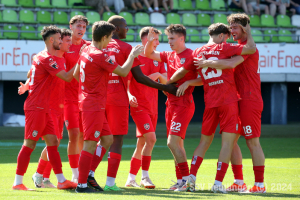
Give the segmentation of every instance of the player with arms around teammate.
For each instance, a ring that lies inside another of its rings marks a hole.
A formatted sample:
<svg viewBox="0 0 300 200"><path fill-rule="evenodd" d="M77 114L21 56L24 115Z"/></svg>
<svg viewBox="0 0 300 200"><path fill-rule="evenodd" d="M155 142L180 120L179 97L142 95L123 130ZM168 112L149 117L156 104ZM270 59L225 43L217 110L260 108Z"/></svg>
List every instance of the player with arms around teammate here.
<svg viewBox="0 0 300 200"><path fill-rule="evenodd" d="M242 128L240 134L244 136L248 147L252 156L253 167L255 178L255 185L248 191L255 193L265 193L266 191L264 184L264 169L265 159L263 151L260 144L259 139L261 132L261 115L263 108L263 102L261 94L261 84L258 65L259 57L259 53L257 49L253 55L235 56L234 58L214 61L208 60L201 60L198 66L203 67L208 67L218 69L227 69L234 68L234 76L239 96L242 99L238 102L239 106L239 112ZM234 145L234 146L231 158L232 169L234 174L235 179L233 185L226 189L228 191L239 192L247 190L246 185L243 180L242 163L242 155L238 144ZM244 27L247 22L250 23L249 17L245 14L233 14L227 17L230 26L232 35L234 40L243 45L247 43L247 34L238 24L242 24Z"/></svg>
<svg viewBox="0 0 300 200"><path fill-rule="evenodd" d="M82 149L83 141L83 134L81 129L80 131L80 120L78 102L78 90L79 86L77 81L74 79L69 83L65 83L65 93L64 114L64 118L66 127L68 131L69 141L67 151L68 153L69 163L72 170L72 181L77 183L78 175L78 170L79 154ZM76 64L80 56L79 53L82 47L90 44L91 43L82 39L82 38L86 31L86 28L89 24L88 20L85 16L77 15L72 17L69 23L70 25L70 29L72 32L72 44L68 52L65 53L64 56L66 60L66 71L70 71Z"/></svg>
<svg viewBox="0 0 300 200"><path fill-rule="evenodd" d="M42 29L41 34L46 45L46 49L38 54L34 59L30 74L29 85L29 94L24 104L25 120L26 120L25 127L25 135L24 144L21 149L18 156L15 181L12 190L30 190L23 183L23 177L28 167L30 160L30 155L35 148L36 144L40 137L44 138L47 148L47 154L50 162L56 175L58 182L57 189L71 189L76 187L77 185L65 179L62 170L62 165L59 153L57 150L58 144L54 122L50 114L50 96L56 86L54 83L57 77L69 82L73 78L73 73L66 73L63 68L64 67L59 66L54 57L55 52L60 49L61 42L61 30L55 26L49 26Z"/></svg>
<svg viewBox="0 0 300 200"><path fill-rule="evenodd" d="M222 134L222 145L217 164L217 172L214 185L211 190L215 192L227 193L222 183L228 167L233 147L239 137L238 133L240 128L238 112L238 97L232 69L222 70L216 70L209 68L200 68L198 71L203 81L204 89L205 111L204 109L200 143L194 152L194 154L191 164L191 169L189 178L185 186L179 189L181 191L194 191L195 189L196 174L202 162L206 152L212 142L217 125L220 123L220 134ZM226 42L230 35L230 27L222 23L215 23L208 27L210 38L208 43L202 47L197 49L193 53L193 57L201 57L203 54L212 60L216 60L225 58L229 58L234 55L239 55L252 54L256 52L255 44L251 35L251 31L248 23L246 27L248 41L246 45L235 45L227 43ZM195 70L196 66L193 65L187 68L182 68L177 71L170 80L171 83L178 80L191 70Z"/></svg>
<svg viewBox="0 0 300 200"><path fill-rule="evenodd" d="M177 186L185 184L189 174L189 170L184 145L184 141L188 125L193 116L195 108L192 94L194 87L189 87L186 91L185 95L181 97L177 97L173 94L169 94L166 104L167 108L165 113L168 139L167 144L173 155L175 162L177 179L179 180ZM149 58L161 62L167 63L167 76L169 80L175 72L181 67L193 65L193 60L192 53L193 51L185 46L186 30L184 26L179 24L172 24L165 29L165 33L168 37L170 46L173 51L165 51L161 52L155 51L153 47L155 44L155 33L152 27L150 30L148 36L148 42L145 48L145 55ZM197 73L190 72L181 80L177 82L178 86L188 80L197 79ZM171 187L174 190L178 187Z"/></svg>
<svg viewBox="0 0 300 200"><path fill-rule="evenodd" d="M130 105L131 115L136 125L137 145L131 160L130 167L130 172L125 187L140 187L135 180L136 175L142 165L142 175L141 186L146 188L153 189L155 186L150 179L148 172L150 165L152 151L156 141L155 129L156 129L158 109L158 90L139 83L129 73L128 84L128 93ZM165 84L167 80L167 74L163 63L147 58L143 53L138 57L141 63L140 67L143 73L155 81L157 80L161 83ZM150 27L143 27L140 32L140 36L143 46L145 46L147 42L147 37ZM154 51L159 44L159 35L162 33L158 30L154 28L155 36Z"/></svg>
<svg viewBox="0 0 300 200"><path fill-rule="evenodd" d="M139 46L135 47L130 54L129 57L122 67L112 60L107 53L103 51L103 50L111 40L115 26L107 22L101 21L94 23L92 30L93 40L91 45L84 49L74 73L75 78L80 80L79 85L79 107L81 112L83 131L84 129L84 143L79 162L79 174L78 185L76 189L76 193L88 193L96 191L87 187L87 180L93 159L100 154L102 158L106 151L114 141L106 119L105 112L107 93L107 89L109 77L109 73L115 73L123 77L127 76L132 66L135 57L136 57L143 51L143 47ZM96 150L98 140L101 139L100 145L102 146L101 152Z"/></svg>

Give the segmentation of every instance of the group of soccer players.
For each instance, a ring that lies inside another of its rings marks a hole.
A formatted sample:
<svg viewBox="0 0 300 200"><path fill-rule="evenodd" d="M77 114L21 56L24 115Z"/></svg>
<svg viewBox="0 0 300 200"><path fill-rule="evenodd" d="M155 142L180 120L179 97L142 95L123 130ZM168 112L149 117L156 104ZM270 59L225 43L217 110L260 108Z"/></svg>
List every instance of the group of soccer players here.
<svg viewBox="0 0 300 200"><path fill-rule="evenodd" d="M156 140L155 132L157 120L158 90L162 90L167 96L166 108L167 144L174 158L177 181L170 189L176 191L194 191L197 172L213 139L216 128L220 122L222 145L217 165L217 172L212 191L224 193L228 191L245 192L247 187L243 180L242 163L242 154L237 142L240 135L244 135L252 156L256 184L248 191L256 193L266 193L264 185L264 155L259 142L261 121L261 114L263 107L260 88L260 80L258 64L259 55L251 34L249 17L245 14L233 14L228 17L229 26L221 23L212 24L208 29L210 38L207 44L193 51L185 45L186 29L182 24L169 25L165 30L172 51L157 52L156 48L159 44L160 31L151 27L145 27L139 32L142 44L134 47L120 40L126 38L128 27L124 18L117 15L111 17L107 22L101 21L94 23L92 27L92 43L82 40L89 22L85 16L77 15L70 20L70 29L60 29L55 26L46 26L41 32L46 48L35 56L26 83L19 86L19 94L29 91L24 107L26 123L24 144L19 152L15 179L13 190L32 190L23 185L23 177L28 167L31 154L41 136L45 140L46 146L41 155L36 173L32 177L34 183L37 188L48 187L56 187L48 180L52 167L58 181L57 189L74 189L79 193L86 193L103 191L122 191L115 182L122 154L123 137L127 134L129 109L136 126L137 145L131 160L129 174L125 187L136 187L155 188L148 174L151 161L151 156ZM189 171L184 144L187 127L194 114L195 108L192 92L195 86L204 86L205 112L204 110L200 142L194 153ZM66 180L63 174L60 156L57 150L63 130L64 121L69 134L68 156L73 175L71 181ZM95 172L103 157L108 150L108 165L106 185L103 190L95 179ZM226 189L222 184L230 160L234 176L234 184ZM136 175L142 166L142 178L139 186L135 179ZM232 35L237 44L230 44L225 41ZM164 62L167 66L166 72Z"/></svg>

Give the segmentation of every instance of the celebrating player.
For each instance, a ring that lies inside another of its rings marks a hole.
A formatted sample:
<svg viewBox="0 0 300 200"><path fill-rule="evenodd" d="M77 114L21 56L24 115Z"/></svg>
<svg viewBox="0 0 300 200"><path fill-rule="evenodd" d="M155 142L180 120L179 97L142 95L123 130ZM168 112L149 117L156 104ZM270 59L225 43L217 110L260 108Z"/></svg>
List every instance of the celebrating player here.
<svg viewBox="0 0 300 200"><path fill-rule="evenodd" d="M65 179L62 170L62 165L60 156L57 150L58 144L58 140L56 135L57 131L55 128L54 122L50 114L50 95L56 86L55 83L56 76L66 81L70 81L74 75L71 72L67 73L64 71L63 66L59 66L55 59L54 55L56 50L60 50L61 40L61 30L54 26L43 27L41 34L46 45L46 49L38 54L34 59L30 74L29 85L29 94L24 104L25 118L25 135L24 144L21 149L18 156L15 181L12 190L32 190L23 185L23 177L28 167L31 153L35 149L36 144L40 137L43 137L47 146L47 154L50 162L56 175L58 182L57 189L71 189L76 187L76 184ZM41 184L42 174L39 174L39 184Z"/></svg>
<svg viewBox="0 0 300 200"><path fill-rule="evenodd" d="M255 53L251 55L237 56L230 59L214 61L206 60L199 61L197 65L203 68L208 67L222 70L227 69L234 68L234 76L238 93L241 99L238 103L239 105L239 114L242 128L240 134L244 136L248 147L252 156L253 167L255 178L255 185L248 191L255 193L265 193L266 191L264 184L264 167L265 159L263 151L260 144L259 139L261 132L261 115L263 108L263 102L261 94L261 84L258 65L259 53L257 49ZM234 145L234 146L231 158L232 169L234 174L235 179L233 185L226 189L229 191L241 192L247 190L247 187L243 180L242 163L242 155L238 144ZM228 23L230 24L231 32L234 40L243 45L247 43L247 35L239 25L242 24L243 26L250 21L249 17L245 14L233 14L228 17Z"/></svg>
<svg viewBox="0 0 300 200"><path fill-rule="evenodd" d="M80 119L78 103L78 88L79 86L77 81L74 79L69 83L65 83L65 91L64 114L65 124L68 131L69 140L67 152L68 151L69 164L72 170L72 181L77 183L78 175L78 170L79 154L82 149L83 141L82 130L80 130ZM81 15L77 15L72 17L69 23L72 34L72 44L68 52L65 53L64 56L66 60L66 71L71 70L76 64L78 60L79 56L79 52L81 48L85 45L89 45L91 43L82 39L82 38L86 31L86 27L89 23L86 17Z"/></svg>
<svg viewBox="0 0 300 200"><path fill-rule="evenodd" d="M232 69L222 70L217 70L205 67L198 69L204 85L204 90L205 110L203 115L203 119L200 143L196 149L191 164L191 173L185 185L178 189L180 191L195 191L195 186L196 174L202 162L206 152L212 142L217 125L220 123L220 132L222 135L222 145L217 165L217 172L214 185L211 190L215 192L227 193L222 183L228 167L232 150L235 142L237 141L240 128L238 112L238 98ZM208 29L210 39L208 43L202 47L197 49L193 53L193 57L201 57L203 54L211 60L216 60L224 58L229 58L234 55L242 55L255 53L256 49L251 33L249 23L244 30L247 32L248 42L244 45L235 45L227 43L226 42L230 35L230 27L222 23L214 23ZM192 65L190 66L181 68L171 77L170 82L174 82L178 80L191 70L195 70L196 66Z"/></svg>
<svg viewBox="0 0 300 200"><path fill-rule="evenodd" d="M189 170L184 147L184 141L188 125L193 116L195 108L192 93L194 87L189 87L186 91L185 95L181 97L177 97L173 94L169 94L166 104L167 105L166 112L166 121L168 141L167 143L174 157L176 168L177 179L181 181L172 188L174 190L178 187L184 185L189 175ZM193 64L192 50L185 47L186 30L184 26L179 24L172 24L165 29L165 34L168 35L169 44L173 52L164 51L160 52L155 51L153 47L155 44L155 33L152 27L150 30L148 36L148 42L145 48L145 55L149 58L161 62L167 63L167 73L168 79L180 68L183 66L189 66ZM179 86L186 81L197 78L197 73L190 72L181 80L177 82Z"/></svg>
<svg viewBox="0 0 300 200"><path fill-rule="evenodd" d="M150 166L152 151L156 141L155 129L156 129L158 109L158 93L156 89L148 87L139 83L129 73L128 84L128 93L130 105L131 115L136 125L137 145L131 160L130 171L125 187L141 187L136 183L135 178L141 166L142 166L142 173L141 186L147 188L153 189L155 186L150 179L148 172ZM164 65L164 63L151 60L142 53L139 57L138 57L141 63L140 67L141 67L143 73L155 81L159 78L159 82L165 84L167 80L167 74ZM143 46L145 46L147 42L147 37L150 27L143 27L139 33ZM154 37L154 51L159 44L159 35L162 33L158 30L154 29L155 34Z"/></svg>
<svg viewBox="0 0 300 200"><path fill-rule="evenodd" d="M78 80L79 73L80 73L79 92L80 95L79 100L79 107L81 112L83 131L84 129L84 143L79 162L79 174L78 185L75 192L82 193L87 193L94 192L94 190L87 187L87 181L93 158L97 155L103 157L106 150L112 144L113 140L106 118L105 113L106 102L109 73L114 73L123 77L127 76L132 66L135 57L137 57L143 50L143 46L137 46L132 50L123 66L121 67L103 50L111 40L115 26L107 22L101 21L93 24L92 31L93 38L92 45L85 48L79 60L80 68L78 64L73 76ZM102 146L101 150L105 150L103 153L96 150L98 140L101 139L100 145Z"/></svg>

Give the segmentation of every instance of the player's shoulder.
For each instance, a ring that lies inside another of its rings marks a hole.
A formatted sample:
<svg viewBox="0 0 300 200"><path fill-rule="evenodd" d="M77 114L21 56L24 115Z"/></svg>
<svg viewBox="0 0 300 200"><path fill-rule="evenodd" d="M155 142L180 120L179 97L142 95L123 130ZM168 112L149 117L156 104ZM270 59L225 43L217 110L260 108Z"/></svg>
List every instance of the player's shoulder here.
<svg viewBox="0 0 300 200"><path fill-rule="evenodd" d="M82 45L86 44L87 46L91 44L91 41L89 41L82 39L82 44L81 42Z"/></svg>
<svg viewBox="0 0 300 200"><path fill-rule="evenodd" d="M54 57L45 50L44 50L40 52L35 56L34 61L44 63L50 63L54 61L55 60Z"/></svg>

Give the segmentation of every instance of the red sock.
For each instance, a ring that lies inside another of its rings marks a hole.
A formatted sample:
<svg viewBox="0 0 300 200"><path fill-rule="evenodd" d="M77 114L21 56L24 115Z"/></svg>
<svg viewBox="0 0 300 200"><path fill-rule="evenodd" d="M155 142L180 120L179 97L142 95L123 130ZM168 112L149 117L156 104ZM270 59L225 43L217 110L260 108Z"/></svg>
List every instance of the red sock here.
<svg viewBox="0 0 300 200"><path fill-rule="evenodd" d="M93 156L94 155L86 151L82 150L79 162L79 167L78 165L79 171L78 183L82 184L86 184L87 182L88 174L89 176L89 171L91 167Z"/></svg>
<svg viewBox="0 0 300 200"><path fill-rule="evenodd" d="M182 175L179 167L178 166L177 164L175 167L175 169L177 180L180 179L182 179Z"/></svg>
<svg viewBox="0 0 300 200"><path fill-rule="evenodd" d="M109 152L108 155L108 165L107 176L109 177L116 178L117 173L121 159L121 154L118 154L113 152Z"/></svg>
<svg viewBox="0 0 300 200"><path fill-rule="evenodd" d="M24 176L25 172L26 173L30 160L30 156L33 150L33 149L30 148L23 145L18 155L17 161L17 165L16 174L19 175Z"/></svg>
<svg viewBox="0 0 300 200"><path fill-rule="evenodd" d="M100 145L98 145L93 156L93 158L91 167L90 171L91 169L94 173L95 171L102 160L104 155L105 155L106 151L106 149Z"/></svg>
<svg viewBox="0 0 300 200"><path fill-rule="evenodd" d="M150 166L151 160L151 156L143 156L142 154L141 160L142 170L148 171Z"/></svg>
<svg viewBox="0 0 300 200"><path fill-rule="evenodd" d="M52 167L50 162L48 162L45 169L44 168L43 178L49 178L50 176L50 172L51 174Z"/></svg>
<svg viewBox="0 0 300 200"><path fill-rule="evenodd" d="M191 164L190 174L193 174L195 177L197 174L197 172L200 167L201 164L203 160L203 158L198 156L193 156Z"/></svg>
<svg viewBox="0 0 300 200"><path fill-rule="evenodd" d="M231 167L232 165L232 170L234 175L234 179L243 180L243 173L242 168L243 170L243 165L233 165L232 163Z"/></svg>
<svg viewBox="0 0 300 200"><path fill-rule="evenodd" d="M178 163L178 166L180 170L182 176L184 177L185 176L189 176L189 170L188 163L186 162L182 162L184 163Z"/></svg>
<svg viewBox="0 0 300 200"><path fill-rule="evenodd" d="M75 154L73 155L68 155L69 163L71 168L78 168L79 162L79 154Z"/></svg>
<svg viewBox="0 0 300 200"><path fill-rule="evenodd" d="M215 180L222 182L223 182L223 180L227 171L228 167L228 164L227 163L219 162L217 164L217 172Z"/></svg>
<svg viewBox="0 0 300 200"><path fill-rule="evenodd" d="M64 173L62 171L62 165L60 155L58 151L57 150L58 147L56 146L47 146L48 158L53 168L54 173L56 174L60 174Z"/></svg>
<svg viewBox="0 0 300 200"><path fill-rule="evenodd" d="M36 172L40 174L43 174L46 167L49 161L46 161L41 158L40 157L38 165L37 170Z"/></svg>
<svg viewBox="0 0 300 200"><path fill-rule="evenodd" d="M264 165L262 166L253 166L254 173L255 177L255 182L259 182L263 183L264 181L264 170L265 166Z"/></svg>
<svg viewBox="0 0 300 200"><path fill-rule="evenodd" d="M131 159L130 168L130 174L137 175L138 172L141 166L141 160L140 160L136 158L132 157Z"/></svg>

